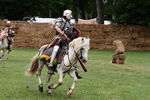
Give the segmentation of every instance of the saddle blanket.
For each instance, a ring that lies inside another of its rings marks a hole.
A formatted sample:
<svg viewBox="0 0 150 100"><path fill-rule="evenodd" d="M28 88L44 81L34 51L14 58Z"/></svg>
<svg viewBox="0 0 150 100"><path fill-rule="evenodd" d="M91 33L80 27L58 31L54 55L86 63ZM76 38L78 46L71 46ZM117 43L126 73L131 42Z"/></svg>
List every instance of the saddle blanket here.
<svg viewBox="0 0 150 100"><path fill-rule="evenodd" d="M51 47L47 49L42 53L42 55L38 57L38 59L42 60L46 60L44 61L49 62L51 57L50 57L52 53L53 49L53 47ZM60 48L53 63L54 65L59 63L60 64L62 60L64 53L65 55L66 50L65 50L62 48Z"/></svg>

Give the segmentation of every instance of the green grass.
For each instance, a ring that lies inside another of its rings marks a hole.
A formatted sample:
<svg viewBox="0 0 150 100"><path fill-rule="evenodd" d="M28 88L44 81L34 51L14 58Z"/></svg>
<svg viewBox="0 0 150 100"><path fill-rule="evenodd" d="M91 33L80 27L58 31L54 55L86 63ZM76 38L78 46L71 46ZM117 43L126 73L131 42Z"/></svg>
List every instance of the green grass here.
<svg viewBox="0 0 150 100"><path fill-rule="evenodd" d="M111 57L113 53L113 51L90 51L89 54L89 60L86 65L88 67L88 71L86 74L79 66L79 71L83 79L78 81L73 95L70 97L66 97L66 92L70 86L72 82L72 80L68 75L65 77L63 85L55 90L53 90L53 95L54 96L50 97L47 96L45 87L46 87L45 81L47 69L45 67L42 74L42 78L44 83L44 92L40 93L37 89L38 82L35 76L31 77L27 77L23 74L26 70L29 63L30 59L37 51L38 50L32 49L14 48L16 49L13 49L11 54L9 58L9 60L5 60L0 62L0 100L68 100L123 100L150 100L150 51L127 51L126 54L127 59L126 60L125 65L115 65L110 63ZM53 82L56 82L57 75L56 74L53 78ZM26 87L29 86L29 88Z"/></svg>

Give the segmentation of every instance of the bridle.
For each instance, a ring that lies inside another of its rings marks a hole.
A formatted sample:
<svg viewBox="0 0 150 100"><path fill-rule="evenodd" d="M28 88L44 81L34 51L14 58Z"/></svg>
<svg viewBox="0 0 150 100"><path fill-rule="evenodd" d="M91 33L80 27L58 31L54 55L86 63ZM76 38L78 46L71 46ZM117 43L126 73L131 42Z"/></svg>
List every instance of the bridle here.
<svg viewBox="0 0 150 100"><path fill-rule="evenodd" d="M80 55L81 53L80 58L81 59L83 59L83 50L82 52L83 48L80 49Z"/></svg>

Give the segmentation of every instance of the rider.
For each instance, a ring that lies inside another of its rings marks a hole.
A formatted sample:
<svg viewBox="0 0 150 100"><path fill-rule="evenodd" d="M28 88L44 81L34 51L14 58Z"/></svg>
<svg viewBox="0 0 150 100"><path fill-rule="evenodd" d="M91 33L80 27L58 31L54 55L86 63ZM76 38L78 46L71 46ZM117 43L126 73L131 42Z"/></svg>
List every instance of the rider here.
<svg viewBox="0 0 150 100"><path fill-rule="evenodd" d="M53 51L52 52L50 61L48 67L49 65L49 68L53 66L53 62L56 56L59 49L60 48L63 46L66 46L64 45L69 44L69 42L73 40L73 39L78 37L79 36L79 31L74 28L73 27L70 22L70 21L72 17L72 11L70 10L66 10L63 12L63 16L62 18L58 18L55 23L54 26L55 31L56 29L56 36L55 38L50 45L54 45ZM81 78L78 74L77 72L77 77L80 78ZM78 33L75 34L74 31L78 31Z"/></svg>
<svg viewBox="0 0 150 100"><path fill-rule="evenodd" d="M51 57L49 65L49 67L52 67L53 66L53 62L55 58L60 47L60 43L65 41L66 43L67 38L69 41L69 34L70 36L73 30L73 28L71 24L70 25L70 20L72 17L72 11L70 10L65 10L63 14L63 17L62 18L58 18L55 23L54 26L55 31L56 29L56 34L58 37L58 39L54 39L56 40L54 41L58 43L55 43L53 51Z"/></svg>
<svg viewBox="0 0 150 100"><path fill-rule="evenodd" d="M12 28L11 23L12 22L8 21L5 23L5 27L3 29L4 32L8 34L8 47L7 48L10 52L11 50L10 49L10 45L11 45L13 41L10 37L9 39L9 35L13 34L12 33Z"/></svg>

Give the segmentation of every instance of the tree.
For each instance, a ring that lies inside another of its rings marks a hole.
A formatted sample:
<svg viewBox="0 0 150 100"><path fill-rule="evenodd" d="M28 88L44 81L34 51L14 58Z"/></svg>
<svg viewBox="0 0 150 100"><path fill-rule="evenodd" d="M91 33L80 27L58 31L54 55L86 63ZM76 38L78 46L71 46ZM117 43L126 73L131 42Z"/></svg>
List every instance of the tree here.
<svg viewBox="0 0 150 100"><path fill-rule="evenodd" d="M116 17L114 21L119 24L129 24L136 25L134 24L138 25L136 24L141 25L150 25L150 10L149 12L150 6L150 1L148 0L143 0L145 1L141 0L116 0L114 9Z"/></svg>
<svg viewBox="0 0 150 100"><path fill-rule="evenodd" d="M97 18L98 24L104 24L104 7L103 0L96 0L97 10Z"/></svg>
<svg viewBox="0 0 150 100"><path fill-rule="evenodd" d="M61 17L63 13L63 11L67 9L71 9L73 11L73 15L75 19L82 18L82 19L95 18L96 16L96 6L95 2L92 1L94 0L85 0L87 1L81 0L0 0L0 19L20 20L24 19L22 18L24 17L30 17L34 16L45 17L53 17L55 18L60 16Z"/></svg>
<svg viewBox="0 0 150 100"><path fill-rule="evenodd" d="M73 14L76 20L77 19L79 18L84 19L95 18L96 16L96 3L92 1L94 0L85 0L87 1L83 0L68 0L71 1L69 9L70 8L71 8L73 12Z"/></svg>
<svg viewBox="0 0 150 100"><path fill-rule="evenodd" d="M104 17L107 21L108 20L113 20L115 17L114 8L115 0L107 0L107 2L105 2L104 7L104 12L105 10Z"/></svg>

